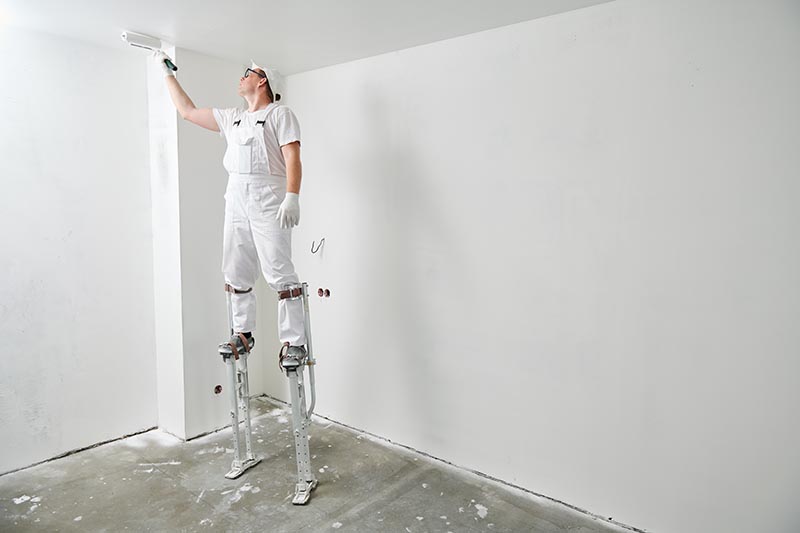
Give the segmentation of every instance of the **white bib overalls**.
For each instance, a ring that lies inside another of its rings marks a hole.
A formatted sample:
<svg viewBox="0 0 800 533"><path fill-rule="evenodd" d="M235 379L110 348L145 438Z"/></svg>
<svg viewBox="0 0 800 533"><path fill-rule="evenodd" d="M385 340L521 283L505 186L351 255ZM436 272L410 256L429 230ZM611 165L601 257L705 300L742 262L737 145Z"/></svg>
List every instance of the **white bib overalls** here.
<svg viewBox="0 0 800 533"><path fill-rule="evenodd" d="M234 124L228 137L228 144L225 156L225 165L230 171L225 197L225 213L222 269L226 283L239 291L253 288L258 277L260 268L269 286L276 291L283 290L285 284L298 282L291 256L291 229L282 229L276 217L278 209L286 194L286 176L269 175L269 165L264 136L273 134L269 127L265 128L266 119L277 106L270 106L262 112L248 115L243 113ZM278 301L278 326L280 342L297 346L306 344L302 303L299 298ZM231 294L234 332L253 332L256 325L256 299L254 291Z"/></svg>

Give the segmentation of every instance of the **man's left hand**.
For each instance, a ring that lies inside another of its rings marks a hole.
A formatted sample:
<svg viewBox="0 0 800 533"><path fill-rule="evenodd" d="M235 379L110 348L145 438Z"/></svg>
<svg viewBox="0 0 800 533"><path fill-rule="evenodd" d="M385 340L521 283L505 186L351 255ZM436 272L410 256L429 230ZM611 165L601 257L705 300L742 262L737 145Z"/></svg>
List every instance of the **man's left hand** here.
<svg viewBox="0 0 800 533"><path fill-rule="evenodd" d="M284 229L292 228L298 224L300 218L299 195L296 193L287 192L285 198L279 208L276 218L280 223L280 227Z"/></svg>

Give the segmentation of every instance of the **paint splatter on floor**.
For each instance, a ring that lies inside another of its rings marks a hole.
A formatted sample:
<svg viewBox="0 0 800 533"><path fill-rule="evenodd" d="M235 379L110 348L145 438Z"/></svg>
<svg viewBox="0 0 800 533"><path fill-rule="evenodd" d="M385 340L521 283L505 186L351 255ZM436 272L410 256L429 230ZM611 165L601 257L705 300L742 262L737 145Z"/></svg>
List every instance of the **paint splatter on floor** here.
<svg viewBox="0 0 800 533"><path fill-rule="evenodd" d="M339 529L342 525L342 523L338 522L336 522L332 524L332 528L337 529Z"/></svg>
<svg viewBox="0 0 800 533"><path fill-rule="evenodd" d="M213 447L215 448L201 450L196 453L197 455L214 454L220 453L224 453L226 450L224 447L220 446Z"/></svg>
<svg viewBox="0 0 800 533"><path fill-rule="evenodd" d="M488 508L480 504L475 504L479 517L483 519L487 516L488 512Z"/></svg>

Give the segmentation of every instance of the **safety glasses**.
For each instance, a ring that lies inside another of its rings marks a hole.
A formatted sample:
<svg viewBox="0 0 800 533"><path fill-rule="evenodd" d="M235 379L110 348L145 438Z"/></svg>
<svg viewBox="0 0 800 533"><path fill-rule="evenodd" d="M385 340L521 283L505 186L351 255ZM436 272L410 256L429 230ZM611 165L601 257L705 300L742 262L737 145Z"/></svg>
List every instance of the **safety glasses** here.
<svg viewBox="0 0 800 533"><path fill-rule="evenodd" d="M244 78L247 78L251 72L252 73L255 74L265 79L268 77L264 74L262 74L249 68L247 68L244 74Z"/></svg>

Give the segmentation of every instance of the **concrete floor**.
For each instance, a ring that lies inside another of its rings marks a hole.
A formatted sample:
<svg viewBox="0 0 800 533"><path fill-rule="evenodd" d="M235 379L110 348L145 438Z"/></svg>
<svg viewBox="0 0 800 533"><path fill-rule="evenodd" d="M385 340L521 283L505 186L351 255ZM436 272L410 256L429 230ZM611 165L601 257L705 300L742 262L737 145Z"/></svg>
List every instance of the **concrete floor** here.
<svg viewBox="0 0 800 533"><path fill-rule="evenodd" d="M231 433L228 429L185 443L157 429L0 477L0 531L260 531L279 532L312 531L367 532L569 532L576 533L631 531L541 498L316 417L312 422L310 448L319 484L307 506L291 505L296 472L288 407L266 398L254 399L254 446L263 461L235 481L224 478L232 460Z"/></svg>

